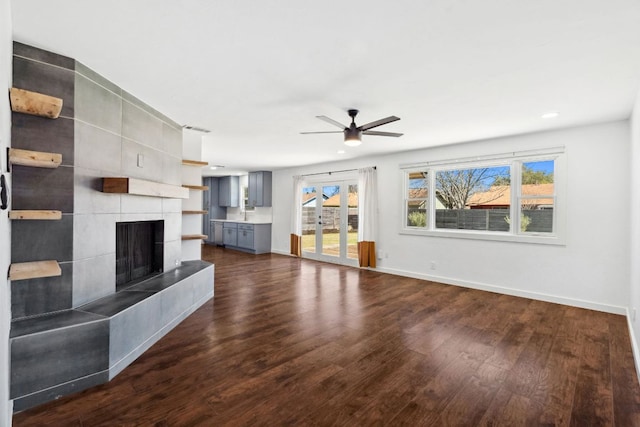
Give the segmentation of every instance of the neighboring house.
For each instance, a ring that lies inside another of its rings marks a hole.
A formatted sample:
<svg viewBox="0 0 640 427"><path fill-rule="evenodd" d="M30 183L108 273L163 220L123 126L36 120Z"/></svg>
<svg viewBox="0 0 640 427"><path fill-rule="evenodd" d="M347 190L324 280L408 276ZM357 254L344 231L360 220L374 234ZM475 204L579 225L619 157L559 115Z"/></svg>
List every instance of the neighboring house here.
<svg viewBox="0 0 640 427"><path fill-rule="evenodd" d="M478 192L472 195L465 206L470 209L509 209L511 202L511 195L510 186L492 186L488 191ZM552 209L554 204L553 194L554 194L554 183L548 183L546 184L528 184L522 185L523 204L525 204L529 210L533 210ZM548 194L549 198L544 198L526 199L526 196L547 196Z"/></svg>
<svg viewBox="0 0 640 427"><path fill-rule="evenodd" d="M323 203L323 207L340 207L340 194L338 193L326 199ZM353 208L358 207L358 193L348 193L348 207Z"/></svg>
<svg viewBox="0 0 640 427"><path fill-rule="evenodd" d="M315 192L311 193L304 193L302 197L302 206L305 207L315 207L316 205L316 201L317 197ZM323 201L325 201L329 198L327 195L324 194L322 195Z"/></svg>

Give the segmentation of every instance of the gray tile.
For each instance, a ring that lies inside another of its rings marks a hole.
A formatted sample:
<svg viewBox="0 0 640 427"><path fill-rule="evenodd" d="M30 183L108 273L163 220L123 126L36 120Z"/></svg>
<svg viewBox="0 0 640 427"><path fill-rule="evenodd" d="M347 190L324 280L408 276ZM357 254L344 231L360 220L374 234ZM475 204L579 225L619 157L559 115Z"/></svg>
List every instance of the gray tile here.
<svg viewBox="0 0 640 427"><path fill-rule="evenodd" d="M165 242L168 241L178 240L181 239L182 231L182 213L168 213L163 215L164 223L164 238Z"/></svg>
<svg viewBox="0 0 640 427"><path fill-rule="evenodd" d="M153 221L162 220L162 214L158 213L140 213L136 214L132 213L133 214L122 213L120 219L121 222L125 222L148 221Z"/></svg>
<svg viewBox="0 0 640 427"><path fill-rule="evenodd" d="M182 210L182 199L169 199L163 198L162 201L162 212L165 213L176 213L176 212L180 213Z"/></svg>
<svg viewBox="0 0 640 427"><path fill-rule="evenodd" d="M122 175L130 177L149 180L162 183L163 157L162 152L157 150L130 140L122 138ZM138 156L143 155L143 160L142 167L138 166Z"/></svg>
<svg viewBox="0 0 640 427"><path fill-rule="evenodd" d="M72 300L72 289L73 263L68 262L60 264L62 274L61 276L14 281L11 282L11 314L13 319L16 319L27 316L32 316L71 308Z"/></svg>
<svg viewBox="0 0 640 427"><path fill-rule="evenodd" d="M177 185L182 185L182 167L181 160L167 154L162 154L162 159L163 161L162 166L161 181L166 184Z"/></svg>
<svg viewBox="0 0 640 427"><path fill-rule="evenodd" d="M75 118L120 135L122 127L122 98L117 94L103 87L81 75L76 74L75 85Z"/></svg>
<svg viewBox="0 0 640 427"><path fill-rule="evenodd" d="M125 101L122 106L122 136L129 139L159 150L163 150L163 122L159 119L150 114L137 106Z"/></svg>
<svg viewBox="0 0 640 427"><path fill-rule="evenodd" d="M10 398L15 398L46 389L50 387L108 369L109 337L109 320L102 320L86 324L59 329L32 335L27 335L11 339L11 373Z"/></svg>
<svg viewBox="0 0 640 427"><path fill-rule="evenodd" d="M74 85L75 73L74 71L14 56L13 67L13 86L17 88L33 91L60 98L63 100L61 115L67 117L74 117Z"/></svg>
<svg viewBox="0 0 640 427"><path fill-rule="evenodd" d="M87 304L77 307L77 310L95 314L103 316L112 317L135 306L150 297L154 295L154 292L126 291L122 291L107 296Z"/></svg>
<svg viewBox="0 0 640 427"><path fill-rule="evenodd" d="M182 259L182 240L176 240L174 241L169 241L165 242L164 247L164 255L163 270L168 271L173 269L177 267L180 263Z"/></svg>
<svg viewBox="0 0 640 427"><path fill-rule="evenodd" d="M60 210L64 213L73 213L73 168L64 166L53 169L26 167L14 165L12 169L12 210Z"/></svg>
<svg viewBox="0 0 640 427"><path fill-rule="evenodd" d="M74 261L73 289L72 296L72 306L77 307L89 303L98 299L115 293L116 289L116 278L115 253Z"/></svg>
<svg viewBox="0 0 640 427"><path fill-rule="evenodd" d="M122 92L122 96L124 100L138 107L156 118L177 129L181 129L182 126L146 103L137 98L131 94L123 90Z"/></svg>
<svg viewBox="0 0 640 427"><path fill-rule="evenodd" d="M76 64L75 68L76 74L79 74L83 76L114 93L121 97L122 89L114 83L107 79L102 76L93 70L76 60Z"/></svg>
<svg viewBox="0 0 640 427"><path fill-rule="evenodd" d="M195 304L208 295L214 295L214 266L210 264L207 268L195 274L192 279L193 281L193 299L192 303Z"/></svg>
<svg viewBox="0 0 640 427"><path fill-rule="evenodd" d="M11 144L13 148L46 152L58 153L62 155L62 164L74 166L74 120L66 118L60 118L56 120L45 120L40 117L12 112Z"/></svg>
<svg viewBox="0 0 640 427"><path fill-rule="evenodd" d="M74 213L79 214L83 214L120 213L120 203L122 196L118 194L106 193L102 193L102 178L107 174L103 172L85 168L75 167L74 184Z"/></svg>
<svg viewBox="0 0 640 427"><path fill-rule="evenodd" d="M75 166L102 171L106 173L118 176L122 174L121 157L122 144L120 136L76 120L75 125Z"/></svg>
<svg viewBox="0 0 640 427"><path fill-rule="evenodd" d="M161 313L161 301L159 295L155 294L136 304L112 317L110 324L110 344L109 355L110 365L113 365L135 350L160 329ZM128 294L135 292L120 292Z"/></svg>
<svg viewBox="0 0 640 427"><path fill-rule="evenodd" d="M182 129L177 129L163 122L163 151L168 154L180 160L182 159Z"/></svg>
<svg viewBox="0 0 640 427"><path fill-rule="evenodd" d="M63 215L61 220L50 221L46 220L12 221L11 246L11 257L13 263L46 260L56 260L60 262L71 261L73 253L73 236L74 220L73 215Z"/></svg>
<svg viewBox="0 0 640 427"><path fill-rule="evenodd" d="M120 214L80 214L74 215L73 234L73 260L77 260L95 257L101 255L114 254L116 250L115 242L116 236L115 226L116 222L120 220Z"/></svg>
<svg viewBox="0 0 640 427"><path fill-rule="evenodd" d="M14 413L26 410L41 404L58 399L63 396L79 392L97 385L105 383L109 381L109 371L100 371L100 372L80 378L52 387L46 389L39 392L33 393L13 400L13 409Z"/></svg>
<svg viewBox="0 0 640 427"><path fill-rule="evenodd" d="M163 326L168 324L173 321L190 308L193 303L193 281L191 277L189 277L177 283L173 286L162 291L160 295L161 299L161 323Z"/></svg>
<svg viewBox="0 0 640 427"><path fill-rule="evenodd" d="M75 326L106 319L106 317L90 313L83 312L75 310L67 310L36 317L27 318L13 321L11 324L10 338L14 338L37 333Z"/></svg>
<svg viewBox="0 0 640 427"><path fill-rule="evenodd" d="M65 68L73 71L75 67L75 60L71 58L41 49L15 41L13 43L13 54L19 56L32 59Z"/></svg>
<svg viewBox="0 0 640 427"><path fill-rule="evenodd" d="M124 214L150 214L154 216L154 219L161 219L162 205L162 199L155 197L128 195L123 195L121 201L121 212Z"/></svg>

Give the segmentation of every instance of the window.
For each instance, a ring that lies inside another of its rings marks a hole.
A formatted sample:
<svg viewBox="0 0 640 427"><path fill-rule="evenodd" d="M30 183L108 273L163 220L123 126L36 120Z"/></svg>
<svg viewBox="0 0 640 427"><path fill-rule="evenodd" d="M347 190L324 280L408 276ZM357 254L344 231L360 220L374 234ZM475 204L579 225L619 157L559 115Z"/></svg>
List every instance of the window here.
<svg viewBox="0 0 640 427"><path fill-rule="evenodd" d="M459 160L447 162L438 162L402 167L404 175L404 220L402 232L408 234L420 234L494 240L507 240L562 244L560 223L558 213L558 185L556 181L557 170L562 169L564 156L562 148L544 153L522 154L514 153L502 156L488 157L472 161Z"/></svg>

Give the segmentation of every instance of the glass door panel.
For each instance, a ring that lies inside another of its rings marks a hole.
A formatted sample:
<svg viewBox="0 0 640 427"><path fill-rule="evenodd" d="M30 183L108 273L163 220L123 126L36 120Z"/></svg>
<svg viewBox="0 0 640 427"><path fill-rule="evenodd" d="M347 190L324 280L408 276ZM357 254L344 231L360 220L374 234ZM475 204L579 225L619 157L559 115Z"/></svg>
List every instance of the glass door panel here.
<svg viewBox="0 0 640 427"><path fill-rule="evenodd" d="M302 204L302 252L316 253L316 206L316 198L317 194L316 187L303 187Z"/></svg>
<svg viewBox="0 0 640 427"><path fill-rule="evenodd" d="M358 257L357 248L358 213L358 204L357 186L356 182L332 182L312 185L303 188L302 201L302 252L304 257L325 261L356 266Z"/></svg>

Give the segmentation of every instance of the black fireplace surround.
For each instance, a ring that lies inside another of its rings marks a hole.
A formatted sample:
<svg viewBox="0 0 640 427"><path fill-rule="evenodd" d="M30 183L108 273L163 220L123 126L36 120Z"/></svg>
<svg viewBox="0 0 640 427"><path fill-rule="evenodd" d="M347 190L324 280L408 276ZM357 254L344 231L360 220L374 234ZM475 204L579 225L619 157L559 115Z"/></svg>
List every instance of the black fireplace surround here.
<svg viewBox="0 0 640 427"><path fill-rule="evenodd" d="M163 272L164 220L152 221L120 222L116 223L116 291L122 290L151 276Z"/></svg>

